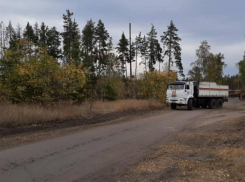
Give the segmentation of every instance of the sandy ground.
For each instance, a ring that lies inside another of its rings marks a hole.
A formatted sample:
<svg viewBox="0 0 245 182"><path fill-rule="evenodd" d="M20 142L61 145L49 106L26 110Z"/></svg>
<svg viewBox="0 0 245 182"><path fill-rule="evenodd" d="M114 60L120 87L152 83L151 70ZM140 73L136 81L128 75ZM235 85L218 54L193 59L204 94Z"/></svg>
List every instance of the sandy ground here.
<svg viewBox="0 0 245 182"><path fill-rule="evenodd" d="M212 147L218 144L205 142L206 137L213 140L224 135L214 135L219 128L221 133L225 134L229 131L223 131L226 126L223 121L232 121L236 118L245 117L245 103L236 99L232 99L222 110L196 109L192 111L187 111L184 107L174 111L170 110L148 114L141 114L107 123L85 128L77 126L63 129L44 131L40 131L19 136L14 136L2 137L1 141L7 141L8 146L3 146L0 152L0 173L1 181L25 181L94 181L98 182L111 181L153 181L188 181L188 176L191 182L195 173L191 173L181 178L182 173L181 162L191 160L191 164L183 162L183 167L186 173L190 170L187 166L193 166L194 170L199 168L195 165L195 161L201 159L200 161L214 160L213 164L224 165L218 162L224 160L215 157L216 150L210 153L206 149L209 145ZM232 179L233 175L232 171L223 171L220 167L220 180L228 179ZM243 155L243 150L240 151L242 143L237 142L238 147L237 154ZM234 135L228 134L232 141L237 131L234 125ZM205 170L208 169L209 164L208 162L198 167L204 166ZM236 136L240 139L244 132ZM212 180L217 178L213 177L207 172ZM163 161L158 166L157 161ZM197 177L197 181L204 181ZM210 132L199 136L198 135L206 132ZM148 160L153 163L145 163ZM153 166L153 169L146 171ZM237 179L243 178L242 175ZM172 178L177 175L178 178ZM198 144L202 145L198 148Z"/></svg>

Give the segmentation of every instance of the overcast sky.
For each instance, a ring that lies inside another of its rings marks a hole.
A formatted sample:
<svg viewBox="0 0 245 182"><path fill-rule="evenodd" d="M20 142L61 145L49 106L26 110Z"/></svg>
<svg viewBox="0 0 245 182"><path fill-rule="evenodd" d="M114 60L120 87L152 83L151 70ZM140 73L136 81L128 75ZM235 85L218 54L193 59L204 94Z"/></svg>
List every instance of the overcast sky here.
<svg viewBox="0 0 245 182"><path fill-rule="evenodd" d="M233 75L238 73L236 63L242 59L245 48L245 41L244 37L245 33L245 13L244 9L245 5L245 0L152 0L63 0L0 0L0 20L8 24L10 19L15 27L18 22L24 28L28 20L33 25L36 21L40 24L43 20L49 27L56 26L61 31L63 30L62 25L63 23L62 16L68 8L74 13L74 17L78 23L81 31L87 20L92 19L96 22L100 19L105 23L105 27L113 38L114 45L115 47L123 31L128 35L128 23L132 22L132 37L135 37L140 31L145 35L150 29L152 24L154 24L159 38L163 31L166 31L167 27L172 19L179 31L179 35L182 39L181 43L182 51L182 61L184 69L184 73L187 73L190 68L190 63L196 60L195 51L203 40L207 40L211 47L211 52L216 53L223 53L225 56L225 61L228 66L225 70L225 74Z"/></svg>

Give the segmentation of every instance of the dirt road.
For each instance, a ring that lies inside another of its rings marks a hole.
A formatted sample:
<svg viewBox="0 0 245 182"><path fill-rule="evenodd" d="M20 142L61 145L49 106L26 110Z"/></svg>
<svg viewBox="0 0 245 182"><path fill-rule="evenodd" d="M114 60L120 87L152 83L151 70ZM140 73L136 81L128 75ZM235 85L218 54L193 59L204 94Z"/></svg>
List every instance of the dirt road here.
<svg viewBox="0 0 245 182"><path fill-rule="evenodd" d="M112 124L93 128L73 134L53 139L34 143L0 151L0 182L15 181L21 182L34 181L94 181L98 182L111 181L113 177L132 165L141 158L149 154L161 144L166 142L182 131L190 128L194 128L220 121L226 119L237 118L245 115L245 103L241 102L236 99L230 99L230 103L226 104L224 109L220 110L198 109L192 111L188 111L184 109L173 111L169 111L164 114L149 117L125 122Z"/></svg>

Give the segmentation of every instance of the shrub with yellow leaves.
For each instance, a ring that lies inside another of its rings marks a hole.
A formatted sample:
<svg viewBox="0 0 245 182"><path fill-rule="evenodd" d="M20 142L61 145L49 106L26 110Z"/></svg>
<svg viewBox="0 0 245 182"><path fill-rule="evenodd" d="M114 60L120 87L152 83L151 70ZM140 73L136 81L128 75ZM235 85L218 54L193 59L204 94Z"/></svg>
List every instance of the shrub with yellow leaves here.
<svg viewBox="0 0 245 182"><path fill-rule="evenodd" d="M177 77L177 75L175 72L171 72L169 76L167 72L159 72L155 71L153 72L148 72L144 73L138 81L137 92L137 96L138 98L155 99L159 99L163 102L167 101L166 100L166 92L168 83L171 82L175 81Z"/></svg>
<svg viewBox="0 0 245 182"><path fill-rule="evenodd" d="M59 62L48 55L46 50L39 48L37 53L33 54L33 53L28 54L28 53L22 50L10 50L5 53L5 57L0 60L2 71L0 83L0 89L3 96L14 103L29 102L37 102L41 103L54 101L65 100L69 100L76 101L82 98L82 89L85 84L85 75L82 69L81 70L82 65L76 65L73 61L70 65L61 66Z"/></svg>

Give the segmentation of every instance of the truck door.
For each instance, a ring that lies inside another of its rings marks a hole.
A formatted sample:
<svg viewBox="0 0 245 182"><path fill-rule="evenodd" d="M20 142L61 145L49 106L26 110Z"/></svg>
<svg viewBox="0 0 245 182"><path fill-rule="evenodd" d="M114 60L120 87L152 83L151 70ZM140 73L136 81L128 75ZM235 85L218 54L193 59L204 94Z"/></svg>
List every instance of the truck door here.
<svg viewBox="0 0 245 182"><path fill-rule="evenodd" d="M185 87L185 93L184 91L185 94L186 99L191 93L191 89L189 84L186 84Z"/></svg>

